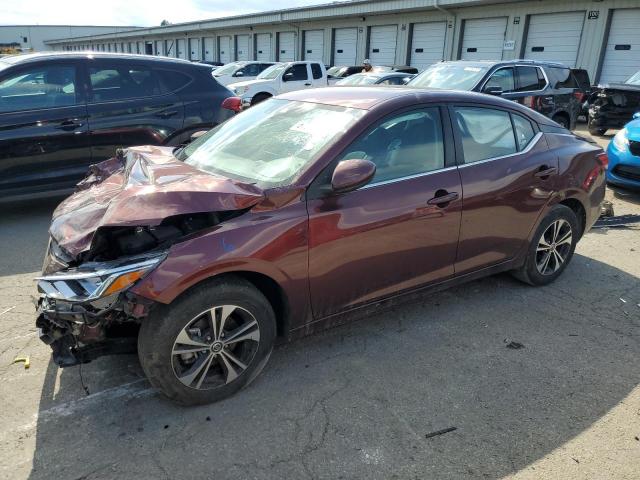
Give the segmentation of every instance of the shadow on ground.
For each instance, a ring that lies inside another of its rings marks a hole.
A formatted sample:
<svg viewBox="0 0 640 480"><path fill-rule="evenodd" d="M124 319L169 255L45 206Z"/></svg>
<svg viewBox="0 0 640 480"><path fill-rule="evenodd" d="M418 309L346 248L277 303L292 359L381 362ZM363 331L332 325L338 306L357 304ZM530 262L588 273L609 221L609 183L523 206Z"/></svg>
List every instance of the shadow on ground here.
<svg viewBox="0 0 640 480"><path fill-rule="evenodd" d="M552 287L528 288L505 275L474 282L371 317L279 348L261 376L248 388L232 398L213 405L187 409L174 406L152 391L143 378L135 357L104 358L84 367L84 378L93 394L87 398L80 387L77 367L63 370L55 388L57 369L50 365L42 391L32 478L218 478L296 478L368 479L417 478L498 478L523 468L589 428L639 384L637 375L640 279L578 254L567 271ZM428 439L426 433L454 426L458 430ZM520 349L505 348L511 340L525 345Z"/></svg>

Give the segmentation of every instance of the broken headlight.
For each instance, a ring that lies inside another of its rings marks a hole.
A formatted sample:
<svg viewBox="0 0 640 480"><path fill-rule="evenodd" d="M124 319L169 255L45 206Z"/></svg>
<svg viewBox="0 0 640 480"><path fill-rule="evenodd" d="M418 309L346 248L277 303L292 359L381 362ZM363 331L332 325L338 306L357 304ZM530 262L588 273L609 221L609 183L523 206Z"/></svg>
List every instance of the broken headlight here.
<svg viewBox="0 0 640 480"><path fill-rule="evenodd" d="M74 302L80 302L91 301L118 293L130 287L153 269L165 258L166 253L156 255L109 262L93 262L84 264L77 268L60 271L55 274L37 277L39 291L43 293L50 298Z"/></svg>

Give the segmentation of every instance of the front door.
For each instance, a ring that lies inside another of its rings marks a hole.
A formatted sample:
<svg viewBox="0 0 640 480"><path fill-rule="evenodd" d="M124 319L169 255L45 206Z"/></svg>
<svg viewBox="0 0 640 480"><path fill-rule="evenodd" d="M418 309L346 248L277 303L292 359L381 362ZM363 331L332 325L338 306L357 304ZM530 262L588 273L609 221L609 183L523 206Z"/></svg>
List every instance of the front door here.
<svg viewBox="0 0 640 480"><path fill-rule="evenodd" d="M310 190L308 205L309 219L309 271L312 306L315 318L321 318L364 303L391 295L396 292L452 277L459 231L462 193L458 171L453 164L453 146L444 140L442 113L439 107L425 107L393 114L385 118L356 141L320 175ZM345 194L312 195L323 185L329 185L332 172L339 159L365 158L377 164L376 174L370 184ZM449 194L448 201L439 201L435 198Z"/></svg>
<svg viewBox="0 0 640 480"><path fill-rule="evenodd" d="M311 87L312 83L310 77L307 64L293 64L283 73L280 93L284 93Z"/></svg>
<svg viewBox="0 0 640 480"><path fill-rule="evenodd" d="M557 177L558 158L549 158L546 142L533 123L524 116L505 110L475 106L453 106L451 112L459 155L459 169L464 195L464 205L457 258L455 270L458 275L513 259L526 245L527 237L536 223L542 209L553 193Z"/></svg>
<svg viewBox="0 0 640 480"><path fill-rule="evenodd" d="M0 196L5 195L34 193L43 190L72 187L82 176L91 161L91 156L88 137L87 112L76 63L71 62L45 62L9 71L0 76Z"/></svg>

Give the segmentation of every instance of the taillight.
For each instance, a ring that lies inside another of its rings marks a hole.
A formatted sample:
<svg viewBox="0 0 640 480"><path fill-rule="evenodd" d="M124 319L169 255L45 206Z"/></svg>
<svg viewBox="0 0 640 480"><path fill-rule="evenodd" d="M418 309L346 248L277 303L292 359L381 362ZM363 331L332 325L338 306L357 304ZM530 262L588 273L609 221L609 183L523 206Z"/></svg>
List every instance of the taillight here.
<svg viewBox="0 0 640 480"><path fill-rule="evenodd" d="M583 103L585 99L586 95L585 93L579 91L575 91L573 94L576 99L581 103Z"/></svg>
<svg viewBox="0 0 640 480"><path fill-rule="evenodd" d="M240 112L242 110L242 106L240 97L234 97L227 97L222 103L222 108L223 108L234 111L236 113Z"/></svg>
<svg viewBox="0 0 640 480"><path fill-rule="evenodd" d="M599 154L596 156L598 162L603 169L607 169L608 167L609 162L608 158L607 153L603 152Z"/></svg>

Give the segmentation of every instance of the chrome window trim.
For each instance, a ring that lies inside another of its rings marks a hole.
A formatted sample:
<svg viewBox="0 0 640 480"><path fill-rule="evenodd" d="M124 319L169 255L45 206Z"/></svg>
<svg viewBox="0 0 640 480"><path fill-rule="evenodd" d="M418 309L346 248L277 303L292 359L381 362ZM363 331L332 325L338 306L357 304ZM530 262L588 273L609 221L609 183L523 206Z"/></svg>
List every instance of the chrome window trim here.
<svg viewBox="0 0 640 480"><path fill-rule="evenodd" d="M422 177L442 172L453 170L459 167L455 165L454 166L446 167L438 169L397 178L367 184L356 191L363 190L379 186L391 184L403 181Z"/></svg>
<svg viewBox="0 0 640 480"><path fill-rule="evenodd" d="M536 68L541 71L545 80L545 85L542 89L530 91L518 91L504 92L504 94L528 94L541 93L550 85L548 77L545 71L541 66L537 65L516 64L514 65L506 65L498 68L492 72L491 76L487 78L480 89L480 93L482 93L486 85L493 75L495 73L499 70L509 68L514 68L514 87L517 82L516 80L517 74L515 70L516 67L531 67Z"/></svg>
<svg viewBox="0 0 640 480"><path fill-rule="evenodd" d="M516 152L512 154L505 155L497 157L492 157L490 158L469 163L464 163L458 166L459 168L463 168L493 161L511 157L527 153L532 150L535 145L539 142L543 135L543 132L537 132L535 136L531 140L525 149Z"/></svg>

